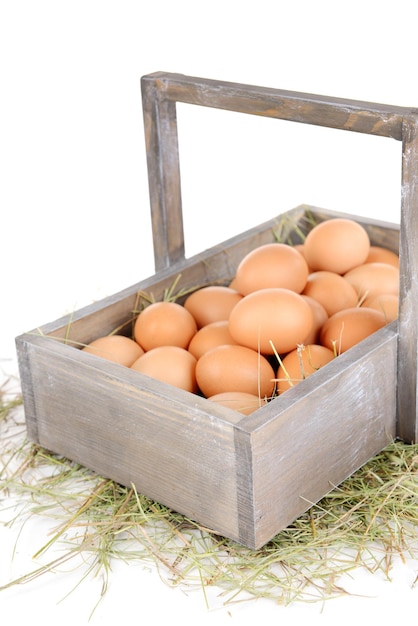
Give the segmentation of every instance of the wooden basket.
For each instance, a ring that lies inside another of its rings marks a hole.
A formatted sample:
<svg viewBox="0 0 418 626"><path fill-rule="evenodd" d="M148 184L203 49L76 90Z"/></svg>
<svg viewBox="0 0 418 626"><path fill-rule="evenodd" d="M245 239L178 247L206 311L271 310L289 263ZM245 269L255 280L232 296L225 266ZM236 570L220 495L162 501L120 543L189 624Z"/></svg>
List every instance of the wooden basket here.
<svg viewBox="0 0 418 626"><path fill-rule="evenodd" d="M125 485L135 484L137 490L221 534L254 549L260 547L397 437L410 442L416 441L417 319L416 313L418 264L417 115L412 109L357 102L155 72L142 78L143 100L155 256L156 274L121 292L16 338L17 349L28 436L40 445ZM76 349L132 320L139 290L151 293L158 300L180 275L179 289L231 279L242 256L258 245L275 240L274 230L280 223L284 236L300 242L295 224L305 233L309 230L308 213L317 221L343 214L302 206L185 260L176 115L176 101L395 138L403 142L402 203L400 228L385 222L356 218L368 230L372 242L400 252L400 318L378 331L293 388L249 416L245 416L111 362Z"/></svg>

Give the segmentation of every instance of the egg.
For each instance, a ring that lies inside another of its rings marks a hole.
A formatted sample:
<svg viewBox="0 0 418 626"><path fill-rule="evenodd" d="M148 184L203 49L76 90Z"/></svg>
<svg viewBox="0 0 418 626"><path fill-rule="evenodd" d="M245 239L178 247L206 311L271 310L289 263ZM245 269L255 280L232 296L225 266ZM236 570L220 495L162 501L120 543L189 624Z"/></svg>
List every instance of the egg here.
<svg viewBox="0 0 418 626"><path fill-rule="evenodd" d="M193 316L182 305L170 301L154 302L147 306L138 316L134 325L134 338L139 345L146 351L159 346L177 346L183 348L187 348L192 338L197 331L197 325Z"/></svg>
<svg viewBox="0 0 418 626"><path fill-rule="evenodd" d="M304 244L304 254L311 271L324 270L331 271L342 275L355 267L365 262L370 250L370 238L363 226L353 220L345 218L333 218L315 225L307 235Z"/></svg>
<svg viewBox="0 0 418 626"><path fill-rule="evenodd" d="M304 289L309 272L309 268L303 255L293 246L281 243L272 243L259 246L245 255L237 267L234 284L241 294L245 295L264 288L279 287L289 289L299 293Z"/></svg>
<svg viewBox="0 0 418 626"><path fill-rule="evenodd" d="M145 351L132 339L122 335L115 334L97 338L81 349L85 352L93 354L128 367L130 367L134 361L142 355Z"/></svg>
<svg viewBox="0 0 418 626"><path fill-rule="evenodd" d="M277 370L277 389L279 395L308 377L322 367L336 358L334 352L328 348L324 346L316 344L300 346L284 356Z"/></svg>
<svg viewBox="0 0 418 626"><path fill-rule="evenodd" d="M322 270L311 273L308 277L307 283L302 293L311 297L318 301L325 309L329 317L340 310L356 306L358 302L358 297L355 288L342 276L334 272Z"/></svg>
<svg viewBox="0 0 418 626"><path fill-rule="evenodd" d="M398 318L399 300L399 296L392 294L379 294L374 296L368 297L363 301L362 306L367 307L373 308L383 312L384 315L387 322L388 323Z"/></svg>
<svg viewBox="0 0 418 626"><path fill-rule="evenodd" d="M395 267L399 267L399 256L394 252L384 247L375 245L371 245L369 254L365 262L365 263L374 262L382 262L391 264L395 266Z"/></svg>
<svg viewBox="0 0 418 626"><path fill-rule="evenodd" d="M196 377L199 388L203 395L207 398L220 393L231 391L249 393L261 398L270 397L273 393L275 385L275 373L272 366L264 356L249 348L239 345L223 345L211 349L197 360L196 369Z"/></svg>
<svg viewBox="0 0 418 626"><path fill-rule="evenodd" d="M227 320L224 321L212 322L200 328L190 341L188 349L197 359L203 354L212 348L221 345L235 344L237 343L232 337L229 331L229 325Z"/></svg>
<svg viewBox="0 0 418 626"><path fill-rule="evenodd" d="M294 244L294 249L301 253L307 263L306 259L304 244L302 243L298 244ZM308 264L308 269L309 273L312 271Z"/></svg>
<svg viewBox="0 0 418 626"><path fill-rule="evenodd" d="M184 302L184 307L194 318L199 329L200 328L213 322L227 320L232 309L235 305L243 296L236 290L226 286L211 285L200 288L189 295Z"/></svg>
<svg viewBox="0 0 418 626"><path fill-rule="evenodd" d="M361 302L366 297L370 297L381 294L393 294L398 295L399 291L399 269L391 264L379 262L373 262L360 265L344 274L344 278L351 284L356 291Z"/></svg>
<svg viewBox="0 0 418 626"><path fill-rule="evenodd" d="M236 411L244 415L248 415L266 404L267 400L259 398L257 395L241 392L225 392L216 394L208 398L208 400Z"/></svg>
<svg viewBox="0 0 418 626"><path fill-rule="evenodd" d="M322 304L313 298L307 295L301 294L303 298L310 305L313 315L313 324L309 333L304 339L303 343L306 345L311 344L316 344L319 339L319 334L320 330L325 322L329 317L327 313Z"/></svg>
<svg viewBox="0 0 418 626"><path fill-rule="evenodd" d="M229 320L229 331L234 340L239 344L260 352L265 355L274 354L275 349L278 353L288 352L304 341L312 328L314 319L311 307L301 295L291 290L283 288L270 288L256 291L244 296L231 312Z"/></svg>
<svg viewBox="0 0 418 626"><path fill-rule="evenodd" d="M151 349L138 358L131 366L131 369L163 382L193 393L198 391L195 372L197 360L192 354L185 349L177 346L161 346Z"/></svg>
<svg viewBox="0 0 418 626"><path fill-rule="evenodd" d="M332 350L334 350L337 355L343 353L370 335L386 325L386 320L383 312L371 308L363 307L354 307L336 313L327 320L323 326L320 333L320 343Z"/></svg>

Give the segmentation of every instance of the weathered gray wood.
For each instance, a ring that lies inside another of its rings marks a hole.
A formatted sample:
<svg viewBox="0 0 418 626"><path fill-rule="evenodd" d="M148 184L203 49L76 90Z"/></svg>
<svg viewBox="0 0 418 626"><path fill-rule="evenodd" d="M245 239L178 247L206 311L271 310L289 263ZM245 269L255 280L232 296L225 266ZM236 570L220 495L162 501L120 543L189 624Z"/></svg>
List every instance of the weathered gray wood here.
<svg viewBox="0 0 418 626"><path fill-rule="evenodd" d="M296 223L304 233L308 228L307 214L317 222L338 214L305 205L256 227L121 292L16 339L28 434L33 441L128 486L133 482L139 491L220 533L255 549L284 527L377 452L396 434L395 381L397 323L385 328L270 404L246 418L196 395L181 391L123 367L75 349L72 341L84 343L122 323L124 314L130 320L138 289L154 293L157 299L182 271L182 287L193 287L201 280L221 280L233 273L243 254L261 243L275 240L273 230L281 226L283 237L288 238ZM393 251L398 251L399 227L360 218L376 245L388 244Z"/></svg>
<svg viewBox="0 0 418 626"><path fill-rule="evenodd" d="M183 258L185 249L183 226L176 103L180 102L223 109L267 117L402 139L402 116L409 114L410 109L370 103L327 97L211 80L160 72L142 77L143 108L154 246L154 262L157 271L171 266Z"/></svg>
<svg viewBox="0 0 418 626"><path fill-rule="evenodd" d="M304 381L304 390L294 387L262 409L243 419L236 427L251 437L252 463L249 483L253 486L253 523L239 527L243 538L255 547L261 547L280 530L284 528L396 438L396 386L387 382L396 380L397 326L395 322L368 338L333 362ZM254 537L246 534L255 531ZM246 518L239 516L242 524Z"/></svg>
<svg viewBox="0 0 418 626"><path fill-rule="evenodd" d="M239 541L236 493L236 460L232 423L241 417L234 412L215 406L199 397L159 383L132 370L94 358L84 358L74 349L38 336L22 347L31 372L30 388L36 415L27 415L28 434L43 447L65 456L128 487L133 483L138 491L225 534Z"/></svg>
<svg viewBox="0 0 418 626"><path fill-rule="evenodd" d="M162 299L165 291L176 281L178 290L201 286L218 282L224 283L233 278L237 266L243 255L255 247L264 243L269 243L275 240L274 232L285 217L279 216L258 226L241 233L216 246L195 255L187 260L183 259L168 268L121 291L71 313L32 331L36 335L41 333L63 340L70 344L85 344L97 337L98 333L107 334L133 318L138 305L138 294L141 290L156 300ZM330 211L322 210L318 212L312 207L301 206L287 212L284 226L281 231L284 238L288 238L296 223L304 233L307 229L304 216L307 210L312 211L319 221L336 214ZM377 237L383 237L386 232L386 226L383 222ZM397 230L392 230L395 248L397 245ZM296 236L292 236L295 242L301 240Z"/></svg>
<svg viewBox="0 0 418 626"><path fill-rule="evenodd" d="M27 404L27 379L25 389L28 435L41 445L128 486L133 482L140 492L251 548L258 548L389 443L396 435L396 387L385 383L396 375L396 324L392 324L305 381L302 388L295 388L254 414L245 418L190 394L172 388L122 367L77 351L56 341L39 336L22 345L20 353L30 371L29 393L31 402ZM36 407L36 414L30 415L30 406Z"/></svg>
<svg viewBox="0 0 418 626"><path fill-rule="evenodd" d="M143 77L143 83L155 83L160 101L164 99L174 102L180 102L292 121L339 129L348 130L398 139L402 139L402 119L414 110L410 108L317 95L201 78L171 73L157 72Z"/></svg>
<svg viewBox="0 0 418 626"><path fill-rule="evenodd" d="M403 117L410 114L412 110L408 108L327 97L193 77L161 72L142 76L143 108L154 246L154 259L156 271L169 267L183 258L185 250L183 226L176 103L180 102L303 123L359 132L398 139L402 139Z"/></svg>
<svg viewBox="0 0 418 626"><path fill-rule="evenodd" d="M398 363L398 431L401 438L407 441L414 442L418 441L417 364L418 336L418 176L418 115L410 115L404 119L403 136L402 202L401 213L400 271L400 297Z"/></svg>
<svg viewBox="0 0 418 626"><path fill-rule="evenodd" d="M176 107L174 102L159 97L158 85L151 81L142 81L144 127L145 135L151 210L155 267L156 271L166 268L184 258L185 250L184 240L180 177Z"/></svg>
<svg viewBox="0 0 418 626"><path fill-rule="evenodd" d="M302 242L295 228L296 224L299 231L306 234L310 228L311 217L316 223L335 217L353 217L347 214L305 205L301 205L279 216L239 234L188 259L183 259L176 264L115 294L109 296L31 331L35 335L42 334L57 338L71 345L87 344L101 334L106 335L135 317L138 304L138 293L142 291L158 300L163 298L165 290L170 289L176 280L178 290L187 289L215 283L226 283L233 278L238 264L245 254L256 247L276 240L275 233L280 234L283 241L290 241L294 244ZM397 253L399 249L399 226L390 223L362 217L357 219L368 232L372 242L390 249ZM129 323L125 326L126 334L133 328ZM180 297L179 302L185 300Z"/></svg>

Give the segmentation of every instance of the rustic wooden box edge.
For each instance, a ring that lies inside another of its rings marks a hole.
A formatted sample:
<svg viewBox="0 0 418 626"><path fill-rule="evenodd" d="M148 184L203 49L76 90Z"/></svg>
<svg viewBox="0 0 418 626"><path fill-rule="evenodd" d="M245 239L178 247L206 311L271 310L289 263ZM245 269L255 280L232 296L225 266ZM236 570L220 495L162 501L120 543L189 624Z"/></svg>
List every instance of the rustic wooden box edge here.
<svg viewBox="0 0 418 626"><path fill-rule="evenodd" d="M274 412L279 405L264 407L246 419L222 407L208 407L208 401L179 390L168 390L156 381L139 379L134 373L65 345L53 337L58 328L65 330L70 316L41 328L51 329L52 337L42 337L42 329L16 337L29 434L37 442L119 482L128 483L132 481L147 495L225 535L252 548L258 548L308 507L308 499L298 494L285 517L271 502L289 499L286 481L274 479L272 469L266 471L265 459L270 458L275 468L274 454L266 455L260 442L266 441L263 430L270 432L289 410L295 419L300 419L300 395L311 394L312 377L304 382L304 390L290 389L277 416ZM376 419L386 426L373 435L375 444L368 440L362 454L352 455L357 444L352 441L348 465L344 464L343 473L348 475L396 436L395 389L384 397L384 406L374 403L374 408L383 409L383 417L376 413ZM171 427L157 439L155 421L151 420L154 441L152 451L141 426L142 438L135 435L135 404L145 412L156 410L159 419L171 419ZM395 377L397 325L391 324L366 342L375 352L380 350L391 363L391 375ZM174 275L223 251L229 242L225 242L154 276L154 280L171 280ZM357 368L366 358L373 373L373 367L362 343L333 364L337 379L346 378L345 366ZM108 406L102 409L108 415L104 424L96 423L83 409L83 402L88 406L97 401L98 393L110 403L118 420L112 422ZM132 297L131 288L77 312L78 323L98 310L101 315L120 298ZM199 453L191 459L185 441L192 446L193 436L210 433L216 449L194 447ZM125 449L133 456L140 454L146 457L145 465L125 462L124 474L113 468ZM278 218L231 239L238 245L247 237L253 242L261 228L271 231ZM296 211L300 218L307 211L320 220L341 214L304 206ZM389 224L365 219L369 233L385 233ZM336 383L326 380L326 371L314 375L321 380L322 392ZM326 494L323 485L320 490L309 494L313 502ZM345 429L355 424L347 408L344 417ZM154 475L153 464L172 476L171 483L164 474ZM119 409L115 401L114 390L125 399ZM187 437L177 437L189 419ZM194 484L187 486L187 474L194 472ZM83 432L87 440L80 453L80 436ZM88 382L88 372L94 372L95 384ZM167 461L166 452L174 447L173 458ZM398 234L397 225L390 225L391 232ZM313 473L316 462L304 470ZM294 446L288 437L289 450L295 450ZM362 416L361 424L364 429L367 419ZM151 285L152 278L144 280L146 285ZM125 434L116 431L121 424ZM325 436L327 428L323 427L321 437ZM67 398L63 411L63 397ZM176 486L176 477L182 484Z"/></svg>

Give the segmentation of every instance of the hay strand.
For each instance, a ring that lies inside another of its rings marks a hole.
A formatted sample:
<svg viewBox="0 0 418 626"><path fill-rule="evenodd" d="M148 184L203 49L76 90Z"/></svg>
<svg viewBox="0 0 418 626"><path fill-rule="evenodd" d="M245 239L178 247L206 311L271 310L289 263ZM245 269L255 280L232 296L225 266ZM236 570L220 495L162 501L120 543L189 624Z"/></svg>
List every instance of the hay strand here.
<svg viewBox="0 0 418 626"><path fill-rule="evenodd" d="M297 602L315 602L337 597L346 593L340 581L345 574L362 567L371 572L382 572L388 579L394 557L417 558L418 551L418 446L395 441L310 509L260 550L253 551L220 536L137 492L135 485L125 487L106 479L67 459L54 454L26 440L21 397L7 398L2 395L0 413L0 456L2 463L0 486L4 510L6 497L12 497L19 505L7 523L11 525L23 524L34 515L49 519L50 535L32 549L35 560L45 559L53 548L59 548L61 553L17 579L5 583L0 589L29 583L39 577L80 556L89 565L82 578L103 574L102 597L110 584L111 567L115 560L153 563L164 581L173 586L200 589L207 603L207 588L218 587L224 605L261 597L286 605Z"/></svg>

